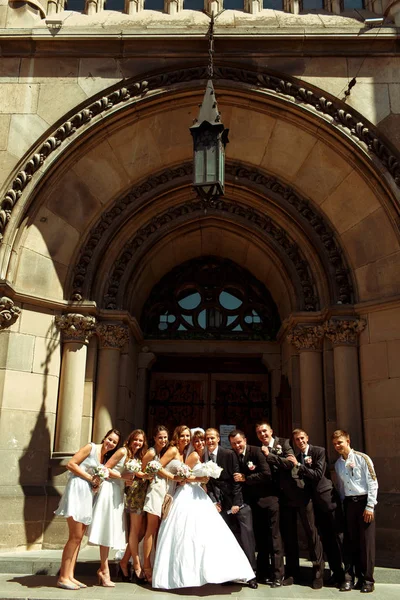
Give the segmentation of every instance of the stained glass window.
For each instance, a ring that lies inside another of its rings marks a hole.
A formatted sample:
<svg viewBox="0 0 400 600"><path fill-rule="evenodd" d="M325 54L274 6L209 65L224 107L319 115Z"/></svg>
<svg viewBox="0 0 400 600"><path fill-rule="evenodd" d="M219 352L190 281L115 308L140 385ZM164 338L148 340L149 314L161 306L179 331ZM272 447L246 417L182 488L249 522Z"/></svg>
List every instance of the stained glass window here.
<svg viewBox="0 0 400 600"><path fill-rule="evenodd" d="M146 337L157 338L214 339L275 339L280 323L279 315L275 304L268 290L246 270L231 261L213 256L189 261L175 268L154 287L144 307L141 320L142 329Z"/></svg>

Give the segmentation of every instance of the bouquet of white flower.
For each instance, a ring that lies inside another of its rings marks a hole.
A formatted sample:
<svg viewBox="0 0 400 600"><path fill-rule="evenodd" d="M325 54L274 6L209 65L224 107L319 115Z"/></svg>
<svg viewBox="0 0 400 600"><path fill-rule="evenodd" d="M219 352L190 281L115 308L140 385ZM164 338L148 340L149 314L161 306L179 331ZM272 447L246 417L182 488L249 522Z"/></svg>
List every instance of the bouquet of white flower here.
<svg viewBox="0 0 400 600"><path fill-rule="evenodd" d="M109 469L107 468L103 465L98 465L100 466L92 467L91 470L91 474L98 477L102 480L109 478Z"/></svg>
<svg viewBox="0 0 400 600"><path fill-rule="evenodd" d="M192 476L192 471L188 466L188 465L182 463L177 469L176 475L179 477L186 478L188 478L191 474Z"/></svg>
<svg viewBox="0 0 400 600"><path fill-rule="evenodd" d="M149 474L157 474L159 470L163 469L162 468L162 466L160 462L156 460L151 460L146 466L145 472Z"/></svg>
<svg viewBox="0 0 400 600"><path fill-rule="evenodd" d="M219 478L223 468L218 465L214 462L210 460L209 461L203 464L202 467L202 472L203 476L211 477L216 479Z"/></svg>
<svg viewBox="0 0 400 600"><path fill-rule="evenodd" d="M130 472L133 473L137 473L141 471L142 465L141 460L137 459L129 459L125 464L125 469Z"/></svg>

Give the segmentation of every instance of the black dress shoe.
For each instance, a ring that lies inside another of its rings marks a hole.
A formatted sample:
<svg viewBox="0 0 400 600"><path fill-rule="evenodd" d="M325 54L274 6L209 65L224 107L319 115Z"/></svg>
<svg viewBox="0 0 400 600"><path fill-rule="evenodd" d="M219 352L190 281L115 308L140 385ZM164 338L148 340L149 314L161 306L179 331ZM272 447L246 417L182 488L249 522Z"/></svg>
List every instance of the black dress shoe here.
<svg viewBox="0 0 400 600"><path fill-rule="evenodd" d="M361 588L360 592L363 593L370 593L374 591L374 583L370 582L364 582L363 586Z"/></svg>
<svg viewBox="0 0 400 600"><path fill-rule="evenodd" d="M265 577L259 576L261 577L257 577L257 582L260 584L266 585L270 585L273 583L274 579L270 577L266 576Z"/></svg>
<svg viewBox="0 0 400 600"><path fill-rule="evenodd" d="M288 577L283 579L282 582L282 586L290 586L294 584L294 578L291 576Z"/></svg>
<svg viewBox="0 0 400 600"><path fill-rule="evenodd" d="M282 578L278 578L274 580L273 580L270 585L271 588L277 588L283 586L283 583L284 579Z"/></svg>
<svg viewBox="0 0 400 600"><path fill-rule="evenodd" d="M340 586L339 590L340 592L344 592L351 591L353 588L352 582L350 581L344 581Z"/></svg>
<svg viewBox="0 0 400 600"><path fill-rule="evenodd" d="M358 579L356 584L353 585L353 589L356 590L361 590L364 584L364 582L360 579Z"/></svg>
<svg viewBox="0 0 400 600"><path fill-rule="evenodd" d="M252 589L256 589L258 588L258 584L255 577L247 582L248 587L250 587Z"/></svg>

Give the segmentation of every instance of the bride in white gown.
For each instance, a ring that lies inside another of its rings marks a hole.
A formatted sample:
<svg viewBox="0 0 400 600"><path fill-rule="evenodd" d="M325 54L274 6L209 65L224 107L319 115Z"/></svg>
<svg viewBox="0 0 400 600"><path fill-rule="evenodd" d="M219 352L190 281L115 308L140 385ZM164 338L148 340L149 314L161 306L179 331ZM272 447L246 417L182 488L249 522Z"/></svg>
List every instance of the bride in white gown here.
<svg viewBox="0 0 400 600"><path fill-rule="evenodd" d="M232 580L247 581L254 578L254 573L248 560L232 533L201 486L201 481L204 481L207 469L201 461L204 453L204 434L198 430L193 437L194 452L187 458L186 463L193 471L193 481L177 486L169 516L161 524L158 537L152 584L154 588L170 589L201 586L210 583L220 583ZM182 463L176 459L168 464L168 469L175 472Z"/></svg>

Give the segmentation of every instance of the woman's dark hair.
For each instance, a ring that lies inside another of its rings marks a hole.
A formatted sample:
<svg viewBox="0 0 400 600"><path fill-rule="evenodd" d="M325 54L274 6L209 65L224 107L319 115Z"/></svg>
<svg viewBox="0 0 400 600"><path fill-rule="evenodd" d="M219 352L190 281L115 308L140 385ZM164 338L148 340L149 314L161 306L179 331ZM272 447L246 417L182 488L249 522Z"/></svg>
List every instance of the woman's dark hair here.
<svg viewBox="0 0 400 600"><path fill-rule="evenodd" d="M141 460L147 451L148 447L147 440L145 433L142 429L134 429L130 434L124 443L123 447L127 448L127 459L137 458ZM135 456L133 453L131 447L131 445L137 435L143 435L143 445Z"/></svg>
<svg viewBox="0 0 400 600"><path fill-rule="evenodd" d="M177 447L179 443L179 438L182 433L184 430L188 430L190 434L190 428L185 425L181 425L176 427L173 433L170 445L173 446Z"/></svg>
<svg viewBox="0 0 400 600"><path fill-rule="evenodd" d="M158 434L158 433L165 432L167 433L167 437L169 437L169 430L163 425L158 425L154 428L153 433L153 441L155 441L155 439ZM169 447L169 444L168 444L161 450L160 455L161 458Z"/></svg>
<svg viewBox="0 0 400 600"><path fill-rule="evenodd" d="M120 447L121 441L121 436L122 438L120 431L115 428L111 428L105 435L101 441L101 444L105 441L108 436L113 433L118 436L119 439L117 444L116 447L105 454L103 460L103 464L107 464L106 463L113 455L118 449Z"/></svg>

